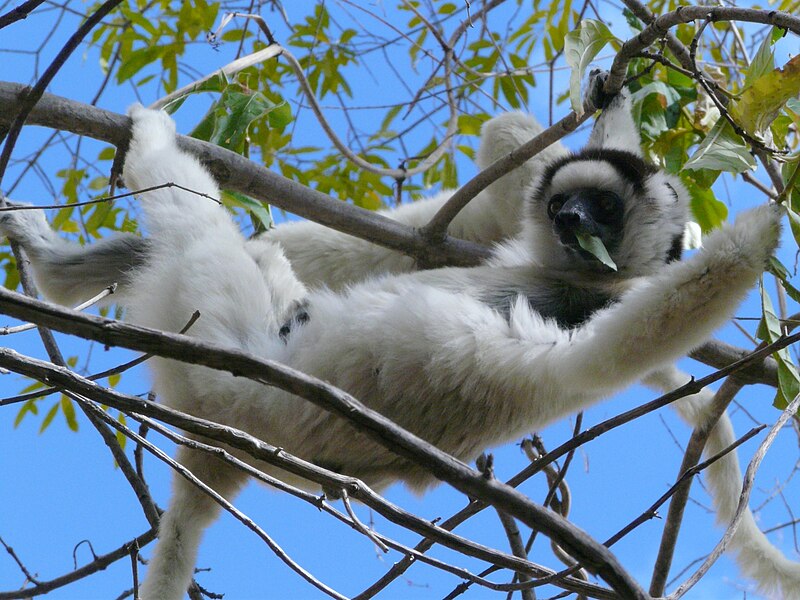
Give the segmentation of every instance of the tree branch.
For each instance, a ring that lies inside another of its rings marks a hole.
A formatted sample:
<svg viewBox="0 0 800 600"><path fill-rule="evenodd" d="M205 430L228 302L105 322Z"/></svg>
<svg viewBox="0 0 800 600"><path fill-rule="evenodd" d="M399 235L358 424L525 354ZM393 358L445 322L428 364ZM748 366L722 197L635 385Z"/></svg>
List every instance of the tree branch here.
<svg viewBox="0 0 800 600"><path fill-rule="evenodd" d="M698 464L711 431L743 385L735 376L726 380L715 395L709 411L702 424L695 428L687 445L679 472L678 482L670 503L650 586L650 594L655 597L663 596L665 589L686 504L689 498L693 478L683 479L685 474Z"/></svg>
<svg viewBox="0 0 800 600"><path fill-rule="evenodd" d="M210 170L221 187L239 192L334 229L412 256L427 265L473 265L489 256L489 250L475 243L449 238L433 246L416 230L379 214L346 203L280 176L240 155L209 143L178 135L181 148L197 156ZM110 143L120 147L126 147L130 134L130 120L125 116L49 94L44 94L27 119L27 123L68 131ZM19 93L25 88L20 84L0 82L0 125L9 122L9 115L18 102Z"/></svg>
<svg viewBox="0 0 800 600"><path fill-rule="evenodd" d="M6 592L0 592L0 600L20 600L45 594L75 582L97 572L105 569L116 561L129 556L131 547L135 545L139 547L146 545L156 539L158 533L154 527L148 531L113 551L96 557L93 561L64 575L48 581L38 581L34 587Z"/></svg>
<svg viewBox="0 0 800 600"><path fill-rule="evenodd" d="M237 350L222 349L197 339L86 315L0 289L0 309L12 316L36 322L45 326L107 344L145 352L230 372L267 385L272 385L303 398L357 426L359 430L391 451L424 467L439 479L448 483L463 493L485 501L510 514L532 528L538 529L556 542L578 561L599 575L617 592L629 598L647 598L646 594L618 562L612 553L577 527L535 503L513 488L496 481L488 481L479 473L430 444L408 432L380 414L366 407L350 395L326 383L273 361L260 359ZM6 351L4 361L10 361L11 351ZM24 364L14 367L24 374Z"/></svg>
<svg viewBox="0 0 800 600"><path fill-rule="evenodd" d="M752 458L745 472L742 490L734 516L720 541L698 570L673 593L669 596L669 600L676 600L684 596L705 574L722 554L735 534L743 516L747 513L750 493L752 489L757 471L764 457L780 431L788 420L795 417L800 403L800 395L797 395L789 404L772 427Z"/></svg>
<svg viewBox="0 0 800 600"><path fill-rule="evenodd" d="M346 489L350 496L357 499L389 520L457 551L507 568L539 576L553 574L550 570L470 541L403 510L382 498L358 479L338 474L303 460L237 429L198 418L158 404L102 387L68 369L18 354L12 350L0 349L0 365L39 380L51 382L95 401L132 415L133 418L148 422L142 415L153 417L196 435L206 437L242 451L255 458L331 489ZM565 583L563 587L586 593L599 598L613 598L609 590L583 582L572 580ZM269 480L271 484L293 494L281 481ZM267 476L262 474L259 479L266 481Z"/></svg>
<svg viewBox="0 0 800 600"><path fill-rule="evenodd" d="M786 12L732 7L706 6L681 6L676 10L657 17L635 37L625 42L615 57L604 89L609 92L620 89L625 79L628 64L637 54L667 34L672 27L695 20L728 21L740 21L770 25L800 34L800 18Z"/></svg>

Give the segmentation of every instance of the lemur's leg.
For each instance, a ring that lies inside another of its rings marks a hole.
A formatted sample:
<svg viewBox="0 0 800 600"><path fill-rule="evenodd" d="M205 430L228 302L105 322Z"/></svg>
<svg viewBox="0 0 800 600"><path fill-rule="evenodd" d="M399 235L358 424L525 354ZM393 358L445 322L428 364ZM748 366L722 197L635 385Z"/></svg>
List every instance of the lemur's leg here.
<svg viewBox="0 0 800 600"><path fill-rule="evenodd" d="M148 245L147 240L132 234L120 234L83 246L60 238L49 226L42 210L27 209L0 212L0 235L5 235L22 246L31 262L35 282L40 291L50 300L67 305L76 305L95 295L110 285L117 283L119 295L112 299L119 300L126 291L131 270L141 265L147 255Z"/></svg>
<svg viewBox="0 0 800 600"><path fill-rule="evenodd" d="M179 329L196 309L201 315L188 331L188 335L269 358L285 346L278 336L286 308L306 295L303 286L295 278L279 247L273 244L264 247L257 260L246 250L245 241L225 209L205 196L218 197L219 192L212 177L195 158L180 150L176 143L174 125L168 115L136 106L131 109L133 135L122 172L128 187L135 191L171 181L198 193L172 186L138 194L150 236L147 260L132 273L129 309L132 320L152 327L174 331ZM173 498L160 526L159 539L142 591L145 600L176 600L182 597L191 576L202 530L217 516L216 504L179 475L175 477ZM203 367L158 358L151 362L159 395L165 404L210 420L236 424L245 423L262 407L267 391L258 384ZM183 450L179 458L199 477L223 496L232 496L245 476L226 468L209 455Z"/></svg>
<svg viewBox="0 0 800 600"><path fill-rule="evenodd" d="M144 600L170 600L183 598L192 579L197 558L197 553L203 532L218 516L221 507L207 493L177 473L173 479L172 494L168 509L163 515L159 527L159 538L154 552L150 558L145 580L140 590L140 597ZM200 480L226 499L231 499L238 491L246 478L244 474L214 457L196 450L180 447L176 460Z"/></svg>

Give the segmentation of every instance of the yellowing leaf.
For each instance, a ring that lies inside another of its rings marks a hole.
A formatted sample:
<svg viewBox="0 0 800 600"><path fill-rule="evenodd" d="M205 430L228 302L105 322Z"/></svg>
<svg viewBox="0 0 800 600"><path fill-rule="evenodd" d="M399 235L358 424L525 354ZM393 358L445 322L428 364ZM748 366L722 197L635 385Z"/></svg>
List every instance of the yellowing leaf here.
<svg viewBox="0 0 800 600"><path fill-rule="evenodd" d="M708 169L726 171L737 173L752 169L755 165L755 161L750 153L749 148L735 132L727 120L720 118L709 132L694 154L684 166L685 169Z"/></svg>
<svg viewBox="0 0 800 600"><path fill-rule="evenodd" d="M781 68L774 69L756 78L751 84L730 107L731 114L744 130L754 135L759 135L763 133L777 116L786 102L800 94L800 55L794 57Z"/></svg>

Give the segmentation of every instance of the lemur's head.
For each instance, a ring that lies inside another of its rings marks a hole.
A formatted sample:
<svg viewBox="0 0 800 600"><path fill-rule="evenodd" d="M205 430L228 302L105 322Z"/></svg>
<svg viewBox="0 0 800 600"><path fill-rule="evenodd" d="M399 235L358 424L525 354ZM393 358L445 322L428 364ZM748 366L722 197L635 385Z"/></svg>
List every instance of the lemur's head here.
<svg viewBox="0 0 800 600"><path fill-rule="evenodd" d="M532 188L526 209L526 236L539 262L544 266L564 270L609 271L612 263L623 276L638 276L653 273L663 264L680 258L685 225L689 218L688 194L678 179L665 173L642 158L636 145L635 151L613 147L590 147L552 162ZM610 262L602 257L602 246L607 251ZM602 243L601 250L597 250L597 240Z"/></svg>

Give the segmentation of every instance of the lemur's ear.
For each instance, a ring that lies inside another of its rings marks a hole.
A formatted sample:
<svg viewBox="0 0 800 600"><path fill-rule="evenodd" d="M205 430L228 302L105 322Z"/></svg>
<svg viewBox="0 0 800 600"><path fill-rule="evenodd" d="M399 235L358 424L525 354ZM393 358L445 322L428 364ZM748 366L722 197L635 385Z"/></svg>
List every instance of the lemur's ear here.
<svg viewBox="0 0 800 600"><path fill-rule="evenodd" d="M590 104L602 111L595 123L586 148L598 148L624 150L643 158L641 148L641 138L632 116L631 98L628 90L624 88L617 94L610 96L604 92L603 87L608 75L606 71L593 70L590 74L589 88L587 94Z"/></svg>

